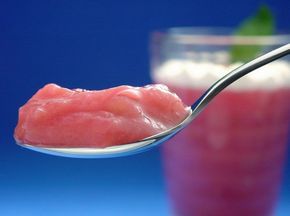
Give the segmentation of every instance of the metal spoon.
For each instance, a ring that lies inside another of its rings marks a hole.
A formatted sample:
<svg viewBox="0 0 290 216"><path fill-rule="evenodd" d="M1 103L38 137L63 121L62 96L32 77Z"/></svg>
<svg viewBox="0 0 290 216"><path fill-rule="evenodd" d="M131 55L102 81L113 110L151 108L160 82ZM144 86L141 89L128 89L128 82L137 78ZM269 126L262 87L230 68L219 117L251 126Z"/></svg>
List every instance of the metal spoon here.
<svg viewBox="0 0 290 216"><path fill-rule="evenodd" d="M118 145L112 147L102 148L50 148L38 147L26 144L20 144L24 147L35 151L58 156L78 158L107 158L131 155L134 154L139 153L159 145L168 140L188 125L206 106L211 100L225 88L232 83L250 72L258 68L284 56L290 54L290 44L288 44L283 46L261 56L237 68L226 75L219 80L210 87L191 107L191 113L185 120L175 127L163 132L147 138L140 140L138 140L134 143Z"/></svg>

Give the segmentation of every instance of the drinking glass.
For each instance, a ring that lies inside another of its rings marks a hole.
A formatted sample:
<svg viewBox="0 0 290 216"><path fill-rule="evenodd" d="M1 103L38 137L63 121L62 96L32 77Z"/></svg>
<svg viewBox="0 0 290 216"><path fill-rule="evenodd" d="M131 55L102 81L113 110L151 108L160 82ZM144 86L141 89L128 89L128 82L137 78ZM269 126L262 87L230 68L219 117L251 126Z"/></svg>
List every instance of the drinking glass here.
<svg viewBox="0 0 290 216"><path fill-rule="evenodd" d="M188 127L162 146L162 154L166 183L174 215L187 216L265 216L273 214L281 183L286 152L290 114L290 59L283 58L252 72L226 89L211 102L208 106ZM213 28L172 28L163 31L153 32L151 40L151 74L153 82L165 84L183 100L185 104L190 105L213 83L230 70L260 54L290 42L290 35L280 34L269 36L233 36L233 29Z"/></svg>

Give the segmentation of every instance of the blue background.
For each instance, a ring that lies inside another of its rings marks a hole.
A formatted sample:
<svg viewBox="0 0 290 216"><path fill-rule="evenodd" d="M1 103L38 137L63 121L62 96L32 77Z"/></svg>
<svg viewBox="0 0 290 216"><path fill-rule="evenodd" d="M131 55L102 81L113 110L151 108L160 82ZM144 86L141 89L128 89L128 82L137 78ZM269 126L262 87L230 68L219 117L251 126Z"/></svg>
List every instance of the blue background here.
<svg viewBox="0 0 290 216"><path fill-rule="evenodd" d="M199 0L153 0L141 1L85 0L15 1L0 1L0 91L1 95L0 146L0 215L144 215L170 215L162 174L159 149L130 157L96 160L69 159L40 154L23 149L15 145L13 138L13 130L16 124L18 107L25 103L32 94L46 83L53 82L66 87L73 88L101 89L123 84L139 86L150 83L148 41L151 30L175 26L235 26L246 16L254 12L262 1L253 0L221 1ZM271 6L276 16L278 27L290 31L290 2L286 0L268 0L264 1ZM277 211L280 216L290 214L290 163L288 159L284 182Z"/></svg>

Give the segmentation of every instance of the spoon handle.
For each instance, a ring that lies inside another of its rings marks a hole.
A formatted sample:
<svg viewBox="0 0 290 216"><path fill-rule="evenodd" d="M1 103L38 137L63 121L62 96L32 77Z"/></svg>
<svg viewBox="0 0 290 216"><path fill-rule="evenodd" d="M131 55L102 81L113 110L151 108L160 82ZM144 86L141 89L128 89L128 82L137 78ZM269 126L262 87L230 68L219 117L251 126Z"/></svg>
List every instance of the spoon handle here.
<svg viewBox="0 0 290 216"><path fill-rule="evenodd" d="M205 107L213 98L225 88L240 78L258 68L280 58L289 54L290 54L290 44L285 45L265 54L249 62L242 65L226 75L213 84L191 107L192 110L191 119L194 119Z"/></svg>

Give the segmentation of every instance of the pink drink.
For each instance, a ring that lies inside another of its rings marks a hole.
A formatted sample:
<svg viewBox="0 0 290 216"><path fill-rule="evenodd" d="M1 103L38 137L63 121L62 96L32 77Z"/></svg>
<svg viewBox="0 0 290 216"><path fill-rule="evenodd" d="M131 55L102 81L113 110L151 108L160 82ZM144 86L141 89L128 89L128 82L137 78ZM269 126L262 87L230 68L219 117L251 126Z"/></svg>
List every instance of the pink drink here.
<svg viewBox="0 0 290 216"><path fill-rule="evenodd" d="M162 150L166 181L173 211L178 216L271 216L274 210L280 186L287 145L287 138L290 116L290 59L283 58L258 69L229 86L209 104L189 126L170 141L164 144ZM161 32L156 32L152 35L151 48L151 76L155 83L164 83L182 99L187 105L191 105L208 88L221 77L244 62L253 59L253 50L261 50L256 55L267 52L290 41L290 35L256 36L233 36L233 30L220 28L171 28ZM233 46L245 54L233 59L232 51Z"/></svg>
<svg viewBox="0 0 290 216"><path fill-rule="evenodd" d="M189 127L179 134L171 141L163 145L164 164L169 193L172 203L174 212L178 215L186 216L190 215L199 216L266 216L272 214L278 195L286 150L287 136L289 121L289 102L290 90L286 88L243 91L226 90L213 101L194 121ZM193 103L198 96L204 91L194 89L170 86L188 105Z"/></svg>

